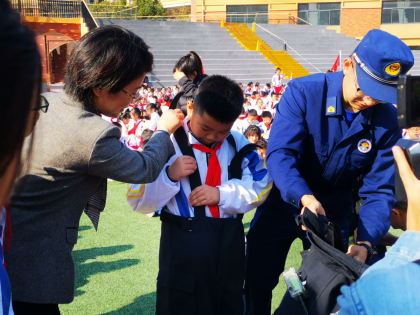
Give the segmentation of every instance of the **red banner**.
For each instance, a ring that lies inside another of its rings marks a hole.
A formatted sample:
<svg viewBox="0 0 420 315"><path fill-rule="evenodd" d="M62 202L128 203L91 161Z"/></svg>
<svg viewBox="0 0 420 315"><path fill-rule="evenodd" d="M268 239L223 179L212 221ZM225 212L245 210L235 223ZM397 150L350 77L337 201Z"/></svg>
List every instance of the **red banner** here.
<svg viewBox="0 0 420 315"><path fill-rule="evenodd" d="M339 65L340 67L341 63L341 50L340 53L337 58L332 68L331 67L331 71L336 72L338 68Z"/></svg>

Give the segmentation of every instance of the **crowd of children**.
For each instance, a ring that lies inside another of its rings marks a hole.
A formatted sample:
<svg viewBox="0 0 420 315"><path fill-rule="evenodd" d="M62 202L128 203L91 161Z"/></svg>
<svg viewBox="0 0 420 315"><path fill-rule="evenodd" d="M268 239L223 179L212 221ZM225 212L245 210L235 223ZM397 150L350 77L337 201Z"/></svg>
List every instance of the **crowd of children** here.
<svg viewBox="0 0 420 315"><path fill-rule="evenodd" d="M276 113L276 105L280 100L286 86L283 82L283 76L280 68L276 68L276 73L273 77L272 82L267 84L261 88L259 82L249 82L245 88L241 82L239 85L243 93L244 98L242 110L241 114L233 125L232 130L236 131L244 135L252 143L256 143L263 149L258 149L259 154L264 158L270 133L272 122ZM179 93L179 87L175 85L172 87L153 88L145 84L139 90L136 97L133 102L121 115L119 119L111 118L103 116L103 118L117 125L121 130L121 142L125 143L129 148L141 151L146 143L145 139L149 139L151 135L156 129L161 114L169 108L171 100Z"/></svg>

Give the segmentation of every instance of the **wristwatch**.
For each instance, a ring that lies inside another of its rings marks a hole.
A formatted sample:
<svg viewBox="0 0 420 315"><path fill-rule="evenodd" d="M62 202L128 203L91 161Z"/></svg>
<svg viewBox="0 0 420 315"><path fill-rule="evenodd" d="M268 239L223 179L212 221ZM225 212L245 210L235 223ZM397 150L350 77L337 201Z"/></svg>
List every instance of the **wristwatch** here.
<svg viewBox="0 0 420 315"><path fill-rule="evenodd" d="M357 242L357 245L366 248L366 249L368 253L365 263L369 263L368 262L373 254L373 248L371 247L367 244L363 242Z"/></svg>

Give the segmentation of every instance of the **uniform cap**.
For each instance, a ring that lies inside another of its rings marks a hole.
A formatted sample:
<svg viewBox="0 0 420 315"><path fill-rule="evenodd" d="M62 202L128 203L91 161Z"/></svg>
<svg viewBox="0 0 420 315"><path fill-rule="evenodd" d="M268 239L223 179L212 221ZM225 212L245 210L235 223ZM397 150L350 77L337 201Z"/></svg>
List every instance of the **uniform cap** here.
<svg viewBox="0 0 420 315"><path fill-rule="evenodd" d="M414 57L409 47L397 37L381 30L376 29L369 31L357 47L352 55L356 63L357 80L361 91L370 97L380 101L397 104L397 85L399 76L405 74L410 70L414 63Z"/></svg>

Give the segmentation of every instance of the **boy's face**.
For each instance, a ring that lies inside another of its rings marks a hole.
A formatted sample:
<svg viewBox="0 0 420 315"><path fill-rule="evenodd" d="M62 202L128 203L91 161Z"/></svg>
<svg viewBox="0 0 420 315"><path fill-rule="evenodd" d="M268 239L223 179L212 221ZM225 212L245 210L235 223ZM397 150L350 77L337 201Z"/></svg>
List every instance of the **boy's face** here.
<svg viewBox="0 0 420 315"><path fill-rule="evenodd" d="M162 97L162 93L160 92L158 92L158 98L160 99Z"/></svg>
<svg viewBox="0 0 420 315"><path fill-rule="evenodd" d="M276 70L276 74L281 74L281 70Z"/></svg>
<svg viewBox="0 0 420 315"><path fill-rule="evenodd" d="M243 88L243 85L241 84L238 85L240 86L238 87Z"/></svg>
<svg viewBox="0 0 420 315"><path fill-rule="evenodd" d="M263 117L263 122L266 124L271 124L272 120L272 118L268 117Z"/></svg>
<svg viewBox="0 0 420 315"><path fill-rule="evenodd" d="M220 141L226 138L230 133L233 123L222 123L217 121L205 112L201 115L194 111L193 104L190 100L187 104L187 114L190 119L189 127L192 133L202 142L207 145L211 145L212 143Z"/></svg>
<svg viewBox="0 0 420 315"><path fill-rule="evenodd" d="M276 94L272 94L271 96L272 100L273 101L277 100L277 95Z"/></svg>
<svg viewBox="0 0 420 315"><path fill-rule="evenodd" d="M124 125L125 123L126 125L129 124L130 119L128 118L123 118Z"/></svg>
<svg viewBox="0 0 420 315"><path fill-rule="evenodd" d="M249 115L248 117L248 121L251 125L252 124L257 120L257 116L253 116Z"/></svg>
<svg viewBox="0 0 420 315"><path fill-rule="evenodd" d="M140 119L138 115L137 115L132 112L131 111L130 115L132 119L136 121Z"/></svg>
<svg viewBox="0 0 420 315"><path fill-rule="evenodd" d="M258 153L261 157L262 158L265 160L266 160L266 155L267 149L265 148L263 149L257 148Z"/></svg>
<svg viewBox="0 0 420 315"><path fill-rule="evenodd" d="M258 99L256 103L256 104L259 108L263 108L264 106L264 104L262 100L260 99Z"/></svg>

